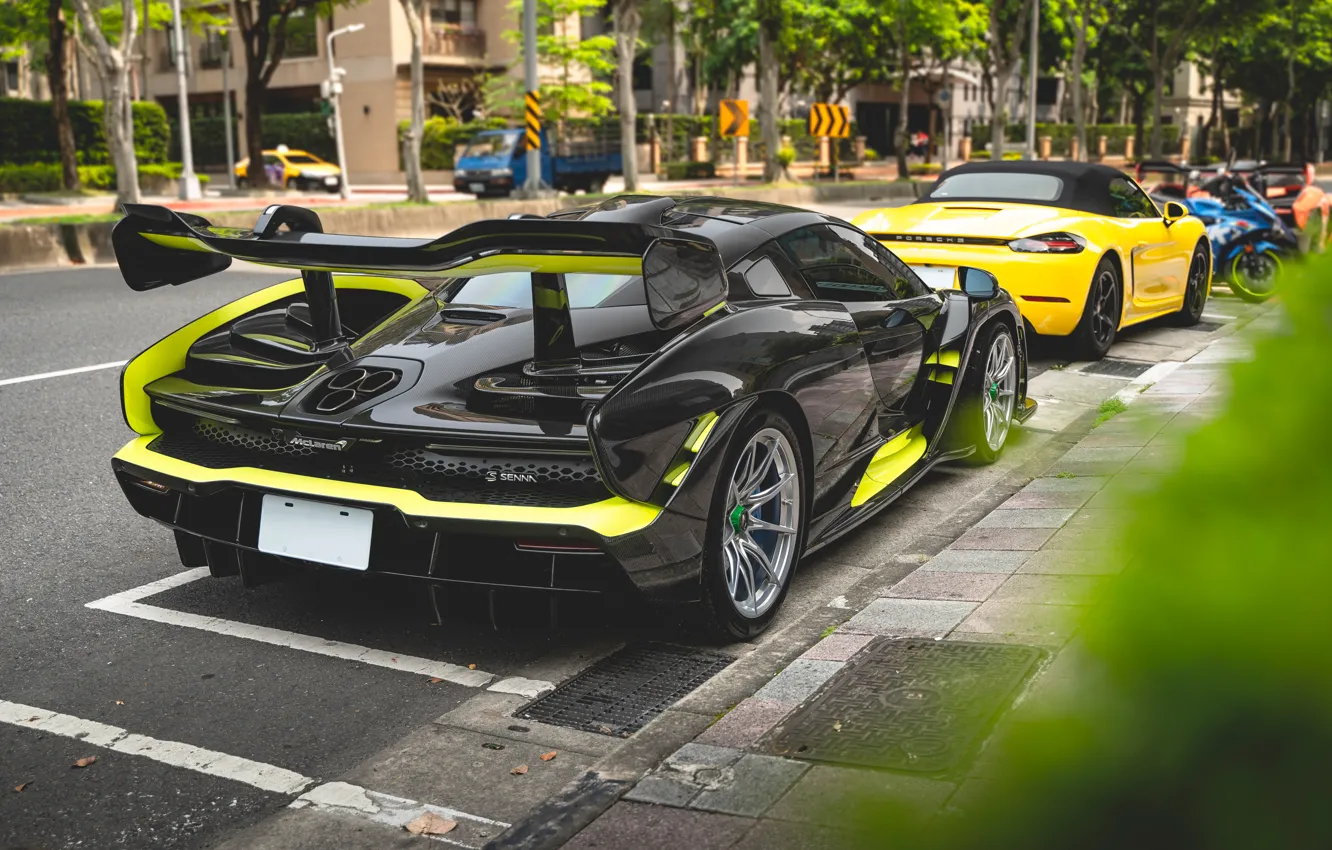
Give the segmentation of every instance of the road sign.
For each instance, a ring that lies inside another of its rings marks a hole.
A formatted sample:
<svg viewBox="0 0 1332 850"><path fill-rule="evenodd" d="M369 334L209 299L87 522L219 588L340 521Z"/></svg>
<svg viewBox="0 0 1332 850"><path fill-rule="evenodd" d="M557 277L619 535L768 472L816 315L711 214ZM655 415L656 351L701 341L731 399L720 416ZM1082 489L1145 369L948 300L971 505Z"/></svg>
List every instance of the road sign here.
<svg viewBox="0 0 1332 850"><path fill-rule="evenodd" d="M747 100L732 100L722 99L720 103L720 114L719 119L720 133L721 137L749 137L749 116Z"/></svg>
<svg viewBox="0 0 1332 850"><path fill-rule="evenodd" d="M538 91L527 91L525 98L526 126L526 141L528 150L539 151L541 147L541 131L542 113L540 105L540 96Z"/></svg>
<svg viewBox="0 0 1332 850"><path fill-rule="evenodd" d="M816 137L848 138L850 134L850 121L848 107L825 103L814 103L811 108L809 119L809 135Z"/></svg>

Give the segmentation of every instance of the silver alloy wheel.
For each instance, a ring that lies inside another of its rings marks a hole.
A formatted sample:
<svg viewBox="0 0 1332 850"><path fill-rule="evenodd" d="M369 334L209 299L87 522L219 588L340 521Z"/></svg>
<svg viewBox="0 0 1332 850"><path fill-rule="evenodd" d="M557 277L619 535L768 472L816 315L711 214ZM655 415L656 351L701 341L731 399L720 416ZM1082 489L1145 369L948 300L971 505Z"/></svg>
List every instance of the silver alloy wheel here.
<svg viewBox="0 0 1332 850"><path fill-rule="evenodd" d="M764 428L753 435L740 455L728 485L722 542L724 578L731 601L738 613L745 618L756 619L766 613L780 596L796 557L801 500L800 483L795 454L786 436L775 428Z"/></svg>
<svg viewBox="0 0 1332 850"><path fill-rule="evenodd" d="M983 429L989 449L996 452L1003 447L1011 424L1015 403L1017 379L1017 364L1012 337L1007 332L999 332L995 336L986 360L982 397Z"/></svg>

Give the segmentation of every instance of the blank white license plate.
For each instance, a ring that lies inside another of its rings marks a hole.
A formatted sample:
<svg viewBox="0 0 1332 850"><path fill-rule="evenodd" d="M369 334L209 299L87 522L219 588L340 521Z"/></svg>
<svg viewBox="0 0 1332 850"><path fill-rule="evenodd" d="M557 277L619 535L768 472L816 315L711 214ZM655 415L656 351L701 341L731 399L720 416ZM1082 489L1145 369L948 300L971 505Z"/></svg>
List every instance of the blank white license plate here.
<svg viewBox="0 0 1332 850"><path fill-rule="evenodd" d="M956 276L956 271L954 267L942 266L933 266L911 265L910 267L931 289L953 289Z"/></svg>
<svg viewBox="0 0 1332 850"><path fill-rule="evenodd" d="M471 193L478 194L483 194L486 190L486 185L483 183L469 183L469 189Z"/></svg>
<svg viewBox="0 0 1332 850"><path fill-rule="evenodd" d="M326 185L331 186L337 185L338 181L337 177L330 176L326 177L324 181Z"/></svg>
<svg viewBox="0 0 1332 850"><path fill-rule="evenodd" d="M368 570L373 521L373 511L270 494L262 499L258 548L261 552L360 570Z"/></svg>

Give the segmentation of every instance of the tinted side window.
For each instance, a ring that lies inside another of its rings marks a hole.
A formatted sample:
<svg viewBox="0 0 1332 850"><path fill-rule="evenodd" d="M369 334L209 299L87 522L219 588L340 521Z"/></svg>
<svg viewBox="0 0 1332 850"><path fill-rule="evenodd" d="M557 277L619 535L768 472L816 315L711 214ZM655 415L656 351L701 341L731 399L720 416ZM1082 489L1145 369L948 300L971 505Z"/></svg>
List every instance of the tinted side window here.
<svg viewBox="0 0 1332 850"><path fill-rule="evenodd" d="M818 298L842 301L876 301L891 300L891 296L883 280L868 267L864 253L855 249L826 226L817 226L797 230L781 238L779 244L796 265Z"/></svg>
<svg viewBox="0 0 1332 850"><path fill-rule="evenodd" d="M743 273L750 290L756 295L763 297L789 297L791 293L790 287L771 259L764 256Z"/></svg>
<svg viewBox="0 0 1332 850"><path fill-rule="evenodd" d="M1115 216L1127 218L1157 218L1161 215L1150 199L1133 183L1125 178L1113 178L1109 185L1110 204Z"/></svg>
<svg viewBox="0 0 1332 850"><path fill-rule="evenodd" d="M890 286L892 293L891 298L903 300L929 294L931 290L910 268L875 239L864 234L834 225L831 229L840 235L863 255L863 259L868 267Z"/></svg>

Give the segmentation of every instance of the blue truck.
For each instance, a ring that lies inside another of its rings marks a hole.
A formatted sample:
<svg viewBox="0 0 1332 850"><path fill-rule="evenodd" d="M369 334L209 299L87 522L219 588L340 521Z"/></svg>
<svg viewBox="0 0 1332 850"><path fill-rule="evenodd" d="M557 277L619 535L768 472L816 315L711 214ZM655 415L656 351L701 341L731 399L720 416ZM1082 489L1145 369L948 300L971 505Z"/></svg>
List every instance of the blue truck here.
<svg viewBox="0 0 1332 850"><path fill-rule="evenodd" d="M609 127L569 132L562 137L542 129L541 174L543 185L571 193L580 190L593 193L601 191L607 179L623 172L617 127ZM474 194L479 197L504 197L525 184L527 173L525 131L521 129L500 129L481 132L474 136L456 163L454 174L455 191Z"/></svg>

